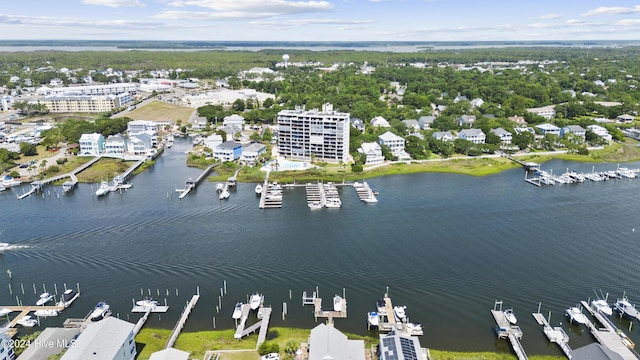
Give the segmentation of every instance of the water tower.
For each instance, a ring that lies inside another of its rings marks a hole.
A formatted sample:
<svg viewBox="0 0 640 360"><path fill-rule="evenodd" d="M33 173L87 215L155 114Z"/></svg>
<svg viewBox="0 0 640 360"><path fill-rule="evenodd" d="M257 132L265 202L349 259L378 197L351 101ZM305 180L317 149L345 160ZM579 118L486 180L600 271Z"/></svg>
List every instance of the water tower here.
<svg viewBox="0 0 640 360"><path fill-rule="evenodd" d="M288 66L289 59L289 55L288 54L284 54L282 57L282 59L284 63L284 67L287 68Z"/></svg>

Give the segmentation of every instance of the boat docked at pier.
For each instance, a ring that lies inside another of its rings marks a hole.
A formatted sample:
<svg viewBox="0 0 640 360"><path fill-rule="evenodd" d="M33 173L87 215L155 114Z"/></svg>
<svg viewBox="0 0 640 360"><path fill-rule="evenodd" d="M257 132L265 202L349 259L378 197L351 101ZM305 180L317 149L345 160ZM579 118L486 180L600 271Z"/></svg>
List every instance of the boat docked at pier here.
<svg viewBox="0 0 640 360"><path fill-rule="evenodd" d="M42 306L49 302L49 301L53 300L54 296L51 294L47 292L43 292L45 293L42 293L36 303L37 306Z"/></svg>
<svg viewBox="0 0 640 360"><path fill-rule="evenodd" d="M60 312L58 310L52 309L41 309L36 311L35 310L35 315L39 317L53 317L58 316Z"/></svg>
<svg viewBox="0 0 640 360"><path fill-rule="evenodd" d="M606 300L602 299L596 299L591 301L591 305L595 311L599 312L606 315L611 316L613 312L611 306L610 307Z"/></svg>
<svg viewBox="0 0 640 360"><path fill-rule="evenodd" d="M79 296L79 293L72 289L68 289L64 291L62 295L61 300L57 305L66 308L70 306Z"/></svg>
<svg viewBox="0 0 640 360"><path fill-rule="evenodd" d="M230 193L228 189L226 188L222 188L224 189L220 192L219 197L220 200L228 199L230 195Z"/></svg>
<svg viewBox="0 0 640 360"><path fill-rule="evenodd" d="M156 308L154 307L158 306L158 301L155 300L151 297L146 297L142 300L136 301L136 305L139 306L141 306L147 308Z"/></svg>
<svg viewBox="0 0 640 360"><path fill-rule="evenodd" d="M566 313L569 318L571 323L580 324L584 324L586 323L588 319L587 318L578 307L571 307L566 310Z"/></svg>
<svg viewBox="0 0 640 360"><path fill-rule="evenodd" d="M333 307L334 311L338 312L342 311L342 306L343 300L341 296L337 295L335 295L333 299Z"/></svg>
<svg viewBox="0 0 640 360"><path fill-rule="evenodd" d="M511 308L509 309L504 310L504 313L505 317L509 322L510 323L514 325L517 324L517 319L512 309Z"/></svg>
<svg viewBox="0 0 640 360"><path fill-rule="evenodd" d="M393 307L394 315L397 320L401 321L405 319L406 317L406 306L395 306Z"/></svg>
<svg viewBox="0 0 640 360"><path fill-rule="evenodd" d="M615 304L615 310L622 316L626 317L630 319L638 319L640 314L635 307L636 306L631 304L626 296L623 296L623 298L617 300Z"/></svg>
<svg viewBox="0 0 640 360"><path fill-rule="evenodd" d="M240 319L242 316L242 308L244 304L245 303L239 302L237 303L236 304L234 310L232 314L232 318L235 319Z"/></svg>
<svg viewBox="0 0 640 360"><path fill-rule="evenodd" d="M107 181L102 181L98 189L96 190L95 195L98 197L104 196L110 192L110 187Z"/></svg>
<svg viewBox="0 0 640 360"><path fill-rule="evenodd" d="M224 184L222 183L217 183L216 186L216 191L221 192L224 188Z"/></svg>
<svg viewBox="0 0 640 360"><path fill-rule="evenodd" d="M33 327L37 325L38 325L38 320L34 319L29 315L26 315L19 319L16 323L24 327Z"/></svg>
<svg viewBox="0 0 640 360"><path fill-rule="evenodd" d="M262 185L258 183L255 187L255 192L258 196L259 195L262 193L263 189Z"/></svg>
<svg viewBox="0 0 640 360"><path fill-rule="evenodd" d="M377 327L379 324L379 317L377 312L368 312L367 317L368 324L371 326Z"/></svg>
<svg viewBox="0 0 640 360"><path fill-rule="evenodd" d="M254 293L256 294L252 294L250 298L250 308L253 310L255 310L259 308L263 301L263 296L262 294Z"/></svg>
<svg viewBox="0 0 640 360"><path fill-rule="evenodd" d="M90 319L93 321L98 321L102 319L110 314L110 306L105 302L100 301L96 306L90 315Z"/></svg>

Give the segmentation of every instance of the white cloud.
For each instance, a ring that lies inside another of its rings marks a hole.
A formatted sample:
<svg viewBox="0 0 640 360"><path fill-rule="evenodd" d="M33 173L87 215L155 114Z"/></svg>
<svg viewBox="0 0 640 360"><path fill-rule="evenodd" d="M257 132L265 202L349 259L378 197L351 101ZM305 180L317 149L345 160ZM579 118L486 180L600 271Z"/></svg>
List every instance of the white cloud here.
<svg viewBox="0 0 640 360"><path fill-rule="evenodd" d="M552 14L548 14L540 16L539 19L546 20L557 19L563 17L559 14L553 13Z"/></svg>
<svg viewBox="0 0 640 360"><path fill-rule="evenodd" d="M171 19L214 20L254 19L306 13L324 12L333 10L333 5L326 1L301 1L279 0L176 0L169 4L170 7L179 8L203 8L212 10L214 11L172 10L167 10L155 15L156 18Z"/></svg>
<svg viewBox="0 0 640 360"><path fill-rule="evenodd" d="M250 24L270 26L295 26L318 25L357 25L370 24L374 22L373 20L354 20L332 19L328 19L298 19L282 21L254 21Z"/></svg>
<svg viewBox="0 0 640 360"><path fill-rule="evenodd" d="M533 23L528 25L529 28L540 29L547 28L551 28L555 26L547 23Z"/></svg>
<svg viewBox="0 0 640 360"><path fill-rule="evenodd" d="M95 5L104 6L117 8L120 7L144 7L145 5L138 0L82 0L82 4Z"/></svg>
<svg viewBox="0 0 640 360"><path fill-rule="evenodd" d="M581 20L575 19L570 19L566 21L565 24L570 25L580 25L585 24L585 22Z"/></svg>
<svg viewBox="0 0 640 360"><path fill-rule="evenodd" d="M588 11L582 14L582 16L606 15L618 15L631 14L640 12L640 5L637 5L633 7L599 7L595 9L588 10Z"/></svg>
<svg viewBox="0 0 640 360"><path fill-rule="evenodd" d="M625 26L633 26L640 25L640 19L623 19L625 20L620 20L616 22L616 25Z"/></svg>

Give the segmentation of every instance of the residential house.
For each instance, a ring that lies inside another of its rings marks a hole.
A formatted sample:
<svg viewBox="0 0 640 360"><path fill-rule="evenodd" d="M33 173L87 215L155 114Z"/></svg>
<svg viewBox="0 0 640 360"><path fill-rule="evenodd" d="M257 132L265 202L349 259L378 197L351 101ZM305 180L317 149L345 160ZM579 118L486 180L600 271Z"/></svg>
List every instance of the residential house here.
<svg viewBox="0 0 640 360"><path fill-rule="evenodd" d="M189 360L189 353L184 351L173 348L166 348L166 349L152 353L149 360Z"/></svg>
<svg viewBox="0 0 640 360"><path fill-rule="evenodd" d="M191 120L192 127L191 125L191 130L197 131L204 130L208 124L208 120L204 117L196 117Z"/></svg>
<svg viewBox="0 0 640 360"><path fill-rule="evenodd" d="M471 100L471 106L474 107L479 107L483 105L484 103L484 101L480 98L475 98Z"/></svg>
<svg viewBox="0 0 640 360"><path fill-rule="evenodd" d="M249 165L253 166L257 163L258 157L262 154L266 152L266 145L259 143L251 143L246 145L242 146L240 161Z"/></svg>
<svg viewBox="0 0 640 360"><path fill-rule="evenodd" d="M556 116L555 107L554 105L549 105L547 106L535 108L530 108L526 110L530 113L532 113L545 118L547 119L551 119L555 117Z"/></svg>
<svg viewBox="0 0 640 360"><path fill-rule="evenodd" d="M405 124L407 129L410 133L412 132L416 132L420 130L420 127L418 121L414 119L409 119L407 120L401 120L403 121L401 122Z"/></svg>
<svg viewBox="0 0 640 360"><path fill-rule="evenodd" d="M462 115L458 120L459 126L464 127L472 127L476 120L476 116L474 115Z"/></svg>
<svg viewBox="0 0 640 360"><path fill-rule="evenodd" d="M377 127L390 128L390 125L388 121L384 118L380 116L377 116L372 119L371 118L370 125L373 127Z"/></svg>
<svg viewBox="0 0 640 360"><path fill-rule="evenodd" d="M466 96L458 94L454 99L454 103L457 103L461 101L468 101L468 98Z"/></svg>
<svg viewBox="0 0 640 360"><path fill-rule="evenodd" d="M75 360L98 359L123 360L134 360L136 356L136 345L133 332L135 325L112 316L97 322L89 323L74 342L74 346L70 346L61 358L61 360Z"/></svg>
<svg viewBox="0 0 640 360"><path fill-rule="evenodd" d="M365 124L363 120L359 118L351 118L350 120L351 124L355 129L360 131L363 132L365 131Z"/></svg>
<svg viewBox="0 0 640 360"><path fill-rule="evenodd" d="M397 157L401 160L406 159L410 159L409 155L405 150L405 139L389 131L388 131L378 137L378 143L382 146L388 146L393 155Z"/></svg>
<svg viewBox="0 0 640 360"><path fill-rule="evenodd" d="M352 360L365 360L365 349L363 340L349 340L345 335L333 326L322 323L312 329L308 341L309 347L308 360L325 360L329 359Z"/></svg>
<svg viewBox="0 0 640 360"><path fill-rule="evenodd" d="M426 130L430 130L432 125L436 118L436 116L431 115L429 116L421 116L418 120L419 125L421 129Z"/></svg>
<svg viewBox="0 0 640 360"><path fill-rule="evenodd" d="M635 120L634 116L627 114L622 114L617 117L616 120L621 123L633 122Z"/></svg>
<svg viewBox="0 0 640 360"><path fill-rule="evenodd" d="M155 121L141 120L134 120L127 123L127 132L130 137L136 135L146 134L149 138L151 147L158 147L158 125Z"/></svg>
<svg viewBox="0 0 640 360"><path fill-rule="evenodd" d="M587 126L587 129L591 131L596 135L602 138L608 142L612 142L612 135L609 133L607 129L599 125L591 125Z"/></svg>
<svg viewBox="0 0 640 360"><path fill-rule="evenodd" d="M213 153L213 150L219 145L223 143L223 139L222 135L216 134L214 133L206 138L204 141L204 146L212 150Z"/></svg>
<svg viewBox="0 0 640 360"><path fill-rule="evenodd" d="M512 143L512 133L502 128L498 128L494 129L489 130L494 134L500 137L502 144L509 145Z"/></svg>
<svg viewBox="0 0 640 360"><path fill-rule="evenodd" d="M127 150L127 138L120 134L113 135L109 135L105 141L105 149L103 155L109 157L122 158Z"/></svg>
<svg viewBox="0 0 640 360"><path fill-rule="evenodd" d="M447 142L448 141L453 141L456 139L455 138L450 131L443 131L439 132L435 132L431 135L434 139Z"/></svg>
<svg viewBox="0 0 640 360"><path fill-rule="evenodd" d="M362 153L366 155L366 160L365 165L372 165L379 164L384 162L384 157L382 153L382 150L379 144L375 142L371 142L367 143L366 142L361 144L360 148L358 148L358 152Z"/></svg>
<svg viewBox="0 0 640 360"><path fill-rule="evenodd" d="M215 158L224 162L233 161L236 159L239 159L242 153L242 145L234 141L227 141L217 146L214 150L214 156Z"/></svg>
<svg viewBox="0 0 640 360"><path fill-rule="evenodd" d="M486 137L485 133L480 129L475 129L471 128L473 129L465 129L461 130L458 134L458 138L466 140L472 142L476 144L481 144L485 143Z"/></svg>
<svg viewBox="0 0 640 360"><path fill-rule="evenodd" d="M234 114L224 117L223 122L223 126L235 126L241 128L244 126L245 120L241 115L235 114Z"/></svg>
<svg viewBox="0 0 640 360"><path fill-rule="evenodd" d="M560 136L560 131L562 130L558 127L548 123L544 123L544 124L535 125L535 126L542 134L543 135L555 135Z"/></svg>
<svg viewBox="0 0 640 360"><path fill-rule="evenodd" d="M513 117L508 117L508 119L516 124L520 127L526 127L528 123L527 122L522 116L511 116Z"/></svg>
<svg viewBox="0 0 640 360"><path fill-rule="evenodd" d="M104 151L105 145L105 140L102 134L95 133L90 134L82 134L79 141L80 149L79 155L83 156L99 156Z"/></svg>
<svg viewBox="0 0 640 360"><path fill-rule="evenodd" d="M138 156L144 156L154 147L152 143L153 143L152 136L146 133L137 133L139 134L129 136L127 143L127 153L131 155Z"/></svg>
<svg viewBox="0 0 640 360"><path fill-rule="evenodd" d="M379 352L378 356L380 360L427 360L427 357L423 351L420 344L419 338L414 336L409 336L394 329L390 332L386 334L379 334Z"/></svg>
<svg viewBox="0 0 640 360"><path fill-rule="evenodd" d="M584 141L586 136L586 129L585 129L578 125L569 125L564 127L563 127L560 132L560 136L564 138L567 134L571 133L580 138Z"/></svg>
<svg viewBox="0 0 640 360"><path fill-rule="evenodd" d="M40 333L36 339L32 340L31 344L47 344L47 346L29 346L21 353L17 360L38 360L54 358L54 356L58 355L68 348L74 338L77 338L80 332L80 328L61 328L47 327ZM14 357L2 357L6 353L0 350L0 360L5 360L14 359Z"/></svg>

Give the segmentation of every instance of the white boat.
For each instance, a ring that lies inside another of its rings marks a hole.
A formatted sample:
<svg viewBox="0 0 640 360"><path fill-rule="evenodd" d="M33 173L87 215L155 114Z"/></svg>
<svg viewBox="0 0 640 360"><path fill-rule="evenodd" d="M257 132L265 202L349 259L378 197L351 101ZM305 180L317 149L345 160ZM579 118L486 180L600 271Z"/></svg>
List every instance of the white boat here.
<svg viewBox="0 0 640 360"><path fill-rule="evenodd" d="M261 194L263 190L263 188L261 184L257 184L255 187L255 193L257 194Z"/></svg>
<svg viewBox="0 0 640 360"><path fill-rule="evenodd" d="M343 300L341 296L337 295L335 295L333 299L333 305L334 311L338 312L342 311L343 307Z"/></svg>
<svg viewBox="0 0 640 360"><path fill-rule="evenodd" d="M37 300L36 305L40 306L44 305L50 301L53 300L54 296L51 294L47 292L45 292L41 294L39 299Z"/></svg>
<svg viewBox="0 0 640 360"><path fill-rule="evenodd" d="M515 325L517 323L517 319L513 311L513 309L507 309L503 312L506 318L510 323Z"/></svg>
<svg viewBox="0 0 640 360"><path fill-rule="evenodd" d="M57 316L59 315L59 311L54 309L43 309L35 311L35 315L39 317L50 317Z"/></svg>
<svg viewBox="0 0 640 360"><path fill-rule="evenodd" d="M308 203L308 207L311 209L321 209L322 207L322 205L320 201L309 201Z"/></svg>
<svg viewBox="0 0 640 360"><path fill-rule="evenodd" d="M376 301L377 312L382 315L386 315L386 304L384 299L380 299Z"/></svg>
<svg viewBox="0 0 640 360"><path fill-rule="evenodd" d="M580 309L576 307L571 307L566 310L566 313L572 323L581 324L585 324L587 321L587 317L582 313L581 309Z"/></svg>
<svg viewBox="0 0 640 360"><path fill-rule="evenodd" d="M219 197L220 200L227 199L229 198L230 194L229 190L225 188L220 192Z"/></svg>
<svg viewBox="0 0 640 360"><path fill-rule="evenodd" d="M62 306L65 308L69 307L79 296L79 293L72 289L66 289L62 295L61 301L58 304L58 306Z"/></svg>
<svg viewBox="0 0 640 360"><path fill-rule="evenodd" d="M252 310L256 310L262 304L263 300L263 295L256 293L257 294L252 294L250 298L250 307Z"/></svg>
<svg viewBox="0 0 640 360"><path fill-rule="evenodd" d="M379 320L378 313L376 312L369 312L368 315L367 320L370 326L378 326L379 324Z"/></svg>
<svg viewBox="0 0 640 360"><path fill-rule="evenodd" d="M109 193L110 189L108 182L104 181L102 181L100 185L95 194L98 197L103 196Z"/></svg>
<svg viewBox="0 0 640 360"><path fill-rule="evenodd" d="M328 208L340 208L342 204L340 199L326 199L325 203L325 207Z"/></svg>
<svg viewBox="0 0 640 360"><path fill-rule="evenodd" d="M414 335L422 335L423 329L421 324L417 323L407 323L406 325L407 331L408 329L409 334Z"/></svg>
<svg viewBox="0 0 640 360"><path fill-rule="evenodd" d="M142 300L136 301L136 305L139 306L141 306L147 308L153 308L157 306L159 302L150 297L146 297Z"/></svg>
<svg viewBox="0 0 640 360"><path fill-rule="evenodd" d="M615 304L615 308L617 312L621 315L631 319L638 319L639 314L634 305L632 305L626 297L617 300Z"/></svg>
<svg viewBox="0 0 640 360"><path fill-rule="evenodd" d="M2 184L0 184L0 192L5 191L7 188Z"/></svg>
<svg viewBox="0 0 640 360"><path fill-rule="evenodd" d="M99 302L96 306L95 308L90 315L90 319L93 321L97 321L102 319L109 314L109 312L110 306L104 302Z"/></svg>
<svg viewBox="0 0 640 360"><path fill-rule="evenodd" d="M235 306L232 316L233 319L240 319L242 315L242 308L244 304L242 302L238 302Z"/></svg>
<svg viewBox="0 0 640 360"><path fill-rule="evenodd" d="M217 183L216 187L216 191L220 192L221 191L224 189L224 184L222 183Z"/></svg>
<svg viewBox="0 0 640 360"><path fill-rule="evenodd" d="M612 315L612 309L609 305L606 300L602 299L596 299L591 302L592 307L597 311L603 314L610 316Z"/></svg>
<svg viewBox="0 0 640 360"><path fill-rule="evenodd" d="M2 182L1 182L4 187L12 187L19 186L21 183L21 181L14 178L9 175L6 175L2 180Z"/></svg>
<svg viewBox="0 0 640 360"><path fill-rule="evenodd" d="M4 252L4 251L9 249L11 248L11 244L7 243L0 243L0 253Z"/></svg>
<svg viewBox="0 0 640 360"><path fill-rule="evenodd" d="M399 320L402 320L406 318L406 306L394 306L393 309L395 317Z"/></svg>
<svg viewBox="0 0 640 360"><path fill-rule="evenodd" d="M39 322L35 319L28 315L24 316L17 321L17 325L18 324L25 327L33 327L37 325L38 323Z"/></svg>
<svg viewBox="0 0 640 360"><path fill-rule="evenodd" d="M0 316L5 316L13 312L13 310L5 308L1 308L3 309L0 309Z"/></svg>

